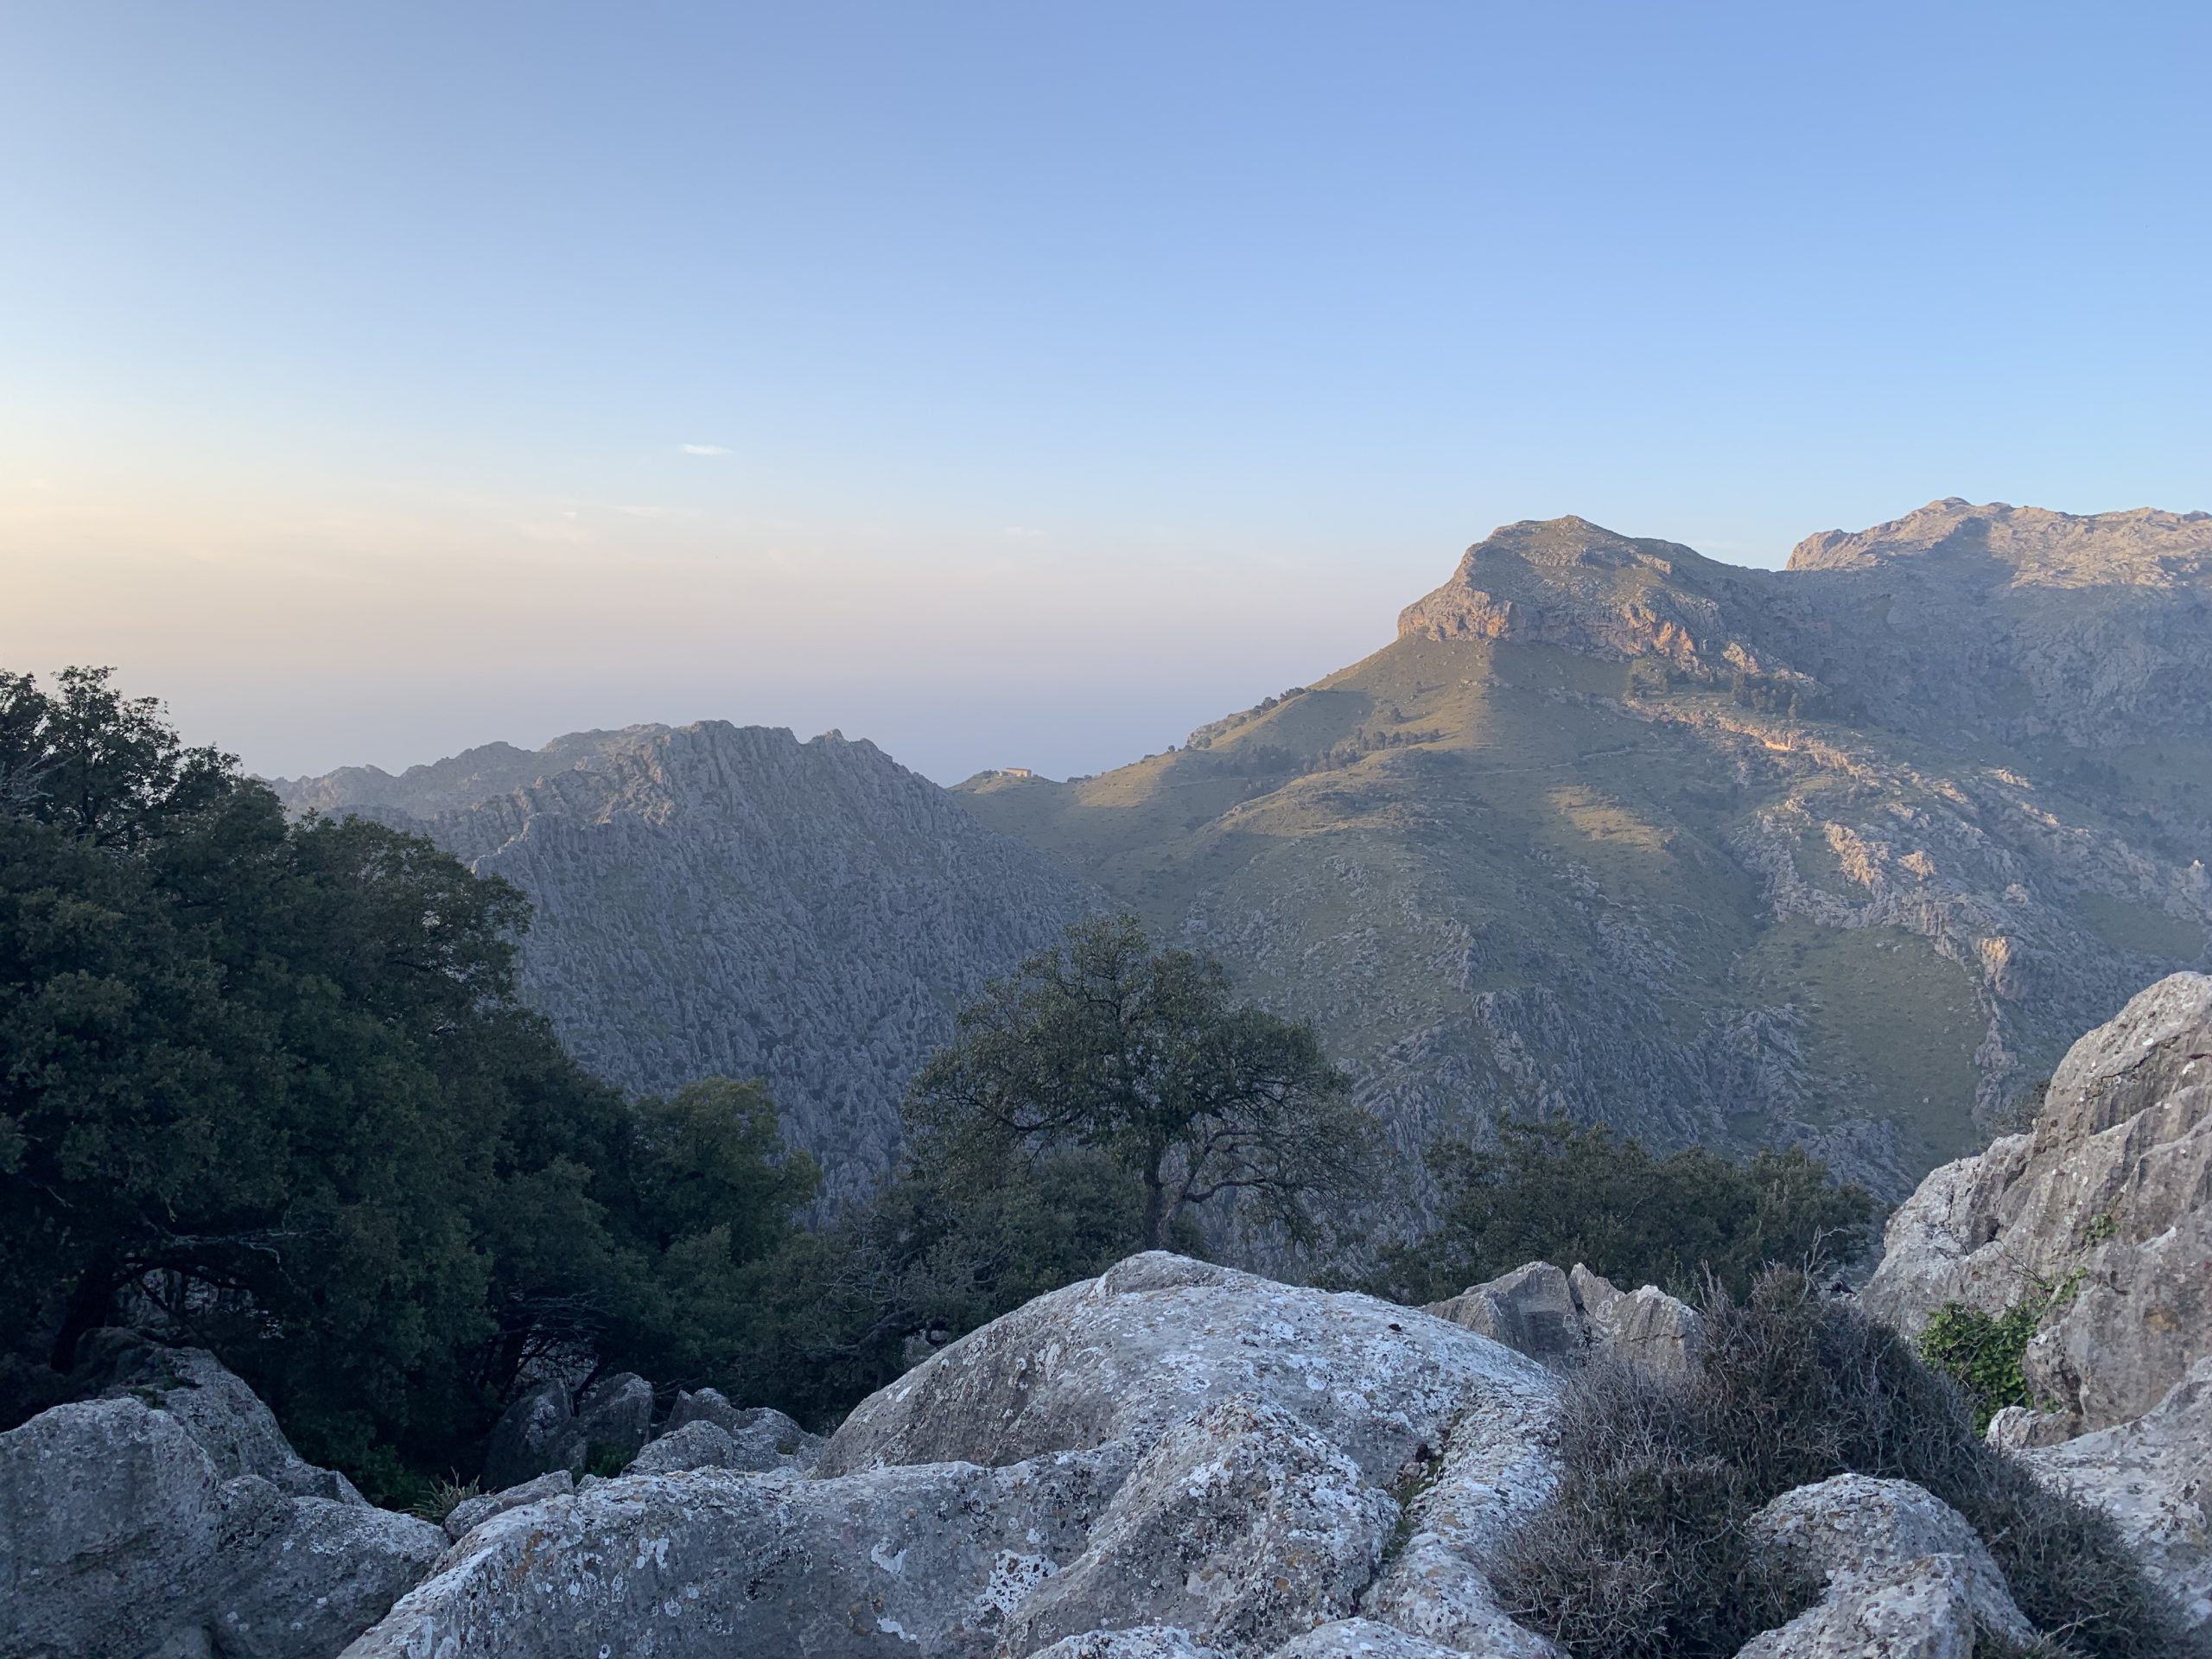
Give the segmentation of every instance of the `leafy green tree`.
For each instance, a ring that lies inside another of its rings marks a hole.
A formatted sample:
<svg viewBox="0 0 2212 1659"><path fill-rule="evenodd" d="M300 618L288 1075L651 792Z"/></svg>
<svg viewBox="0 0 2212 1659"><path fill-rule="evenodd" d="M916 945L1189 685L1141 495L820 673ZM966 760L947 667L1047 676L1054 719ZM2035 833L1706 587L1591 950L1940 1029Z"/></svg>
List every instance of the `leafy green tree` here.
<svg viewBox="0 0 2212 1659"><path fill-rule="evenodd" d="M0 1414L13 1418L47 1402L89 1331L118 1318L154 1319L213 1349L268 1397L303 1451L357 1471L458 1464L529 1359L658 1363L696 1375L732 1364L752 1325L748 1274L785 1241L816 1181L810 1164L783 1155L766 1099L751 1085L699 1084L668 1100L631 1103L582 1072L515 994L514 944L530 914L516 889L475 875L427 842L361 819L288 823L274 796L218 753L181 746L151 701L122 699L103 671L70 670L48 691L25 675L0 675Z"/></svg>
<svg viewBox="0 0 2212 1659"><path fill-rule="evenodd" d="M1802 1151L1761 1152L1742 1165L1700 1147L1658 1157L1637 1141L1600 1127L1577 1128L1555 1121L1505 1121L1492 1147L1444 1142L1428 1154L1445 1198L1440 1224L1430 1236L1386 1252L1376 1287L1409 1303L1440 1300L1533 1260L1584 1265L1626 1286L1650 1283L1688 1297L1710 1273L1734 1294L1745 1295L1764 1266L1849 1259L1869 1243L1878 1205L1866 1191L1833 1182L1824 1166Z"/></svg>
<svg viewBox="0 0 2212 1659"><path fill-rule="evenodd" d="M1037 955L960 1015L954 1041L924 1068L906 1106L918 1165L956 1183L989 1184L1037 1157L1077 1149L1102 1152L1141 1186L1141 1242L1166 1248L1202 1205L1233 1196L1246 1220L1279 1227L1294 1240L1311 1239L1362 1192L1377 1132L1373 1118L1351 1103L1349 1078L1325 1057L1314 1028L1234 1001L1221 964L1183 950L1155 950L1133 918L1078 924L1060 946Z"/></svg>

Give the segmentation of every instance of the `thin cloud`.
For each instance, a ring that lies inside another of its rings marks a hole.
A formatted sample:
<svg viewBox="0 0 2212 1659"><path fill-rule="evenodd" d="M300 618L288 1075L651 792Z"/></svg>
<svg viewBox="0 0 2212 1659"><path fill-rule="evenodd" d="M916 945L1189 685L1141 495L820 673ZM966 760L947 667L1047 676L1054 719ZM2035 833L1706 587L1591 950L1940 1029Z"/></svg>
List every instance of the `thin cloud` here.
<svg viewBox="0 0 2212 1659"><path fill-rule="evenodd" d="M679 445L679 452L689 455L709 457L725 456L731 453L726 447L715 444L687 443Z"/></svg>

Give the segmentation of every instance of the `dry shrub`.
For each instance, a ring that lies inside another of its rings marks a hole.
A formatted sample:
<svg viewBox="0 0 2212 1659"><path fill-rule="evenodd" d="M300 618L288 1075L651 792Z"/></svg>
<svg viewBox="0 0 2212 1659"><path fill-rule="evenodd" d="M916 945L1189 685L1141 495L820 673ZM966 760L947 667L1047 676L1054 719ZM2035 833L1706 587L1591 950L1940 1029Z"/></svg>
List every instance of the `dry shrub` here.
<svg viewBox="0 0 2212 1659"><path fill-rule="evenodd" d="M1568 1383L1560 1424L1561 1478L1557 1493L1517 1535L1498 1574L1498 1587L1519 1618L1555 1637L1579 1659L1726 1659L1752 1635L1785 1622L1819 1596L1819 1585L1789 1578L1751 1549L1745 1525L1760 1505L1791 1489L1847 1472L1916 1482L1961 1511L1986 1541L2025 1616L2050 1638L2036 1652L2089 1659L2169 1659L2208 1650L2185 1637L2174 1608L2149 1582L2107 1519L2083 1504L2040 1486L2020 1463L1980 1440L1962 1394L1885 1326L1819 1294L1800 1274L1767 1273L1743 1302L1709 1287L1703 1309L1708 1337L1698 1369L1686 1382L1665 1383L1613 1364L1594 1364Z"/></svg>

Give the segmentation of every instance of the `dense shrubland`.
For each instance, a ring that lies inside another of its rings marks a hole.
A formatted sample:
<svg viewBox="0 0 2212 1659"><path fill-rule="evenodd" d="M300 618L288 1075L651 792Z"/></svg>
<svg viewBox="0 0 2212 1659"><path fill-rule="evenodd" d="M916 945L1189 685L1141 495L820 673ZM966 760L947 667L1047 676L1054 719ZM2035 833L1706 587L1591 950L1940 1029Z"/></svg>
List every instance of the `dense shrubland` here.
<svg viewBox="0 0 2212 1659"><path fill-rule="evenodd" d="M1760 1506L1791 1489L1848 1472L1916 1482L1959 1510L1986 1542L2028 1621L2053 1637L2039 1651L2087 1659L2171 1659L2193 1649L2106 1517L2037 1484L2022 1464L1985 1443L1957 1385L1922 1362L1905 1340L1790 1268L1765 1271L1740 1300L1715 1285L1703 1301L1705 1345L1688 1381L1672 1383L1619 1365L1596 1364L1573 1380L1558 1427L1563 1474L1558 1492L1519 1536L1498 1586L1520 1618L1557 1637L1576 1659L1719 1659L1811 1603L1820 1590L1762 1562L1751 1547L1745 1524Z"/></svg>
<svg viewBox="0 0 2212 1659"><path fill-rule="evenodd" d="M621 1355L673 1373L704 1374L753 1327L754 1267L786 1244L815 1174L779 1145L769 1103L748 1084L704 1084L665 1101L628 1102L581 1072L515 995L514 947L528 908L512 887L476 878L428 842L362 820L288 823L272 795L216 751L183 747L151 702L123 699L101 671L71 671L45 690L25 676L0 676L0 1408L12 1422L64 1392L86 1335L115 1320L151 1321L213 1350L271 1402L302 1451L388 1492L403 1471L462 1464L516 1377L532 1362Z"/></svg>
<svg viewBox="0 0 2212 1659"><path fill-rule="evenodd" d="M1567 1266L1578 1262L1623 1286L1654 1284L1683 1297L1696 1296L1709 1278L1740 1297L1766 1265L1780 1262L1808 1269L1853 1261L1870 1245L1878 1206L1866 1191L1834 1182L1822 1165L1801 1150L1760 1152L1741 1164L1698 1147L1662 1156L1601 1126L1580 1128L1555 1122L1507 1121L1491 1146L1441 1142L1428 1156L1443 1197L1439 1225L1419 1241L1387 1249L1371 1287L1412 1304L1437 1300L1535 1259Z"/></svg>

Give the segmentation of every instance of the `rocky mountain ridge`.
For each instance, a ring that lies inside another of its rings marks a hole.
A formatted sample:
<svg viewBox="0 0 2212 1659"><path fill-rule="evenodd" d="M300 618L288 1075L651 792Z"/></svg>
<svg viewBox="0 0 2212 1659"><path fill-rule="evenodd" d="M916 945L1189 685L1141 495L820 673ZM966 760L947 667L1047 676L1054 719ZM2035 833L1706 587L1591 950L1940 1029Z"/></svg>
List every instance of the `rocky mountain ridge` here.
<svg viewBox="0 0 2212 1659"><path fill-rule="evenodd" d="M1033 850L986 830L943 791L861 741L833 733L801 743L786 730L710 722L569 734L534 753L495 744L397 777L365 767L275 785L290 810L354 811L426 834L480 873L505 876L531 898L536 917L521 953L521 986L582 1063L619 1085L654 1091L714 1074L766 1080L793 1139L823 1163L833 1194L861 1191L887 1164L898 1135L897 1107L912 1071L950 1032L952 1013L1096 901Z"/></svg>
<svg viewBox="0 0 2212 1659"><path fill-rule="evenodd" d="M1215 949L1263 1000L1317 1018L1409 1157L1439 1134L1477 1133L1499 1113L1556 1112L1672 1143L1804 1144L1894 1197L1934 1165L1981 1147L2082 1031L2160 974L2202 961L2212 912L2203 791L2212 787L2212 516L2141 512L2082 517L1947 500L1865 533L1809 537L1784 571L1743 569L1573 518L1508 525L1467 551L1452 581L1405 611L1397 641L1360 664L1196 731L1185 748L1082 781L973 779L962 795L984 821L1044 849L1168 932Z"/></svg>

